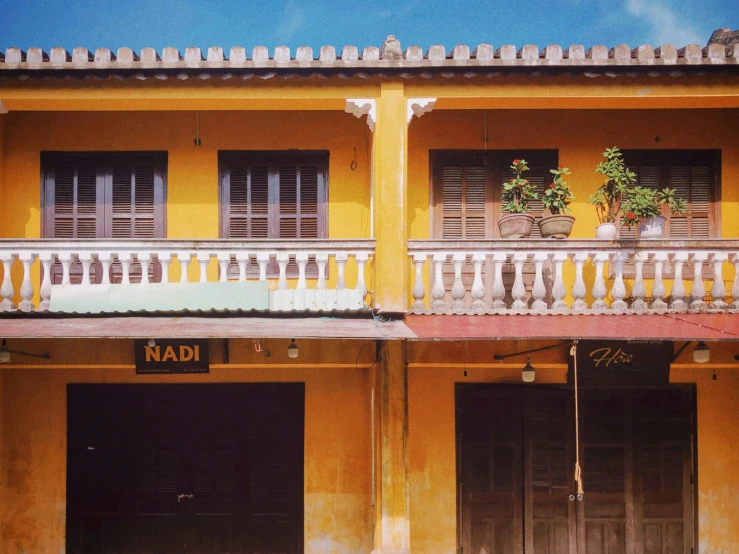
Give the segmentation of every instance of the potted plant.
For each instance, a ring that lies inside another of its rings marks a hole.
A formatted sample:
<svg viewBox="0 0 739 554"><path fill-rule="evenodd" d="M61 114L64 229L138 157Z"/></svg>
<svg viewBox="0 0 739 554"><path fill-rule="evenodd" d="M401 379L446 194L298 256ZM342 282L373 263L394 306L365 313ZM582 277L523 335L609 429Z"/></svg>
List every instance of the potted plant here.
<svg viewBox="0 0 739 554"><path fill-rule="evenodd" d="M575 217L566 214L569 210L569 204L574 197L571 192L569 186L562 177L571 173L567 168L561 166L557 169L549 170L553 175L553 181L545 191L542 200L545 209L549 211L551 215L542 217L538 222L540 229L543 238L552 238L563 239L569 237L574 223Z"/></svg>
<svg viewBox="0 0 739 554"><path fill-rule="evenodd" d="M515 159L510 167L516 176L503 185L502 198L503 204L501 209L508 214L501 217L498 222L501 238L527 238L530 234L535 218L527 213L531 201L538 198L535 188L529 181L521 177L522 173L529 169L525 160Z"/></svg>
<svg viewBox="0 0 739 554"><path fill-rule="evenodd" d="M624 226L636 226L637 238L642 239L649 239L662 238L663 234L665 218L662 214L662 206L666 204L671 214L684 214L687 210L686 200L675 197L674 190L668 188L657 190L639 186L635 186L627 192L623 205L624 215Z"/></svg>
<svg viewBox="0 0 739 554"><path fill-rule="evenodd" d="M600 223L596 229L596 238L614 240L617 233L616 225L623 202L629 190L636 182L637 176L625 166L622 154L617 147L607 148L603 155L603 159L596 168L596 173L604 176L605 180L589 198L588 203L595 206Z"/></svg>

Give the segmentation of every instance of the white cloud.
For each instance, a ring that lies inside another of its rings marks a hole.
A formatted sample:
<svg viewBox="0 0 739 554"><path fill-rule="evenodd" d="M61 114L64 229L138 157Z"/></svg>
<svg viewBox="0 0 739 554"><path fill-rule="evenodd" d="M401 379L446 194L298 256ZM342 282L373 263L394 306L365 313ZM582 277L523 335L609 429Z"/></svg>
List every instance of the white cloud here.
<svg viewBox="0 0 739 554"><path fill-rule="evenodd" d="M626 0L626 6L629 13L634 16L641 19L651 27L651 39L656 46L671 43L677 45L678 47L693 43L701 45L707 41L708 37L697 31L689 20L693 17L689 14L679 16L673 9L665 4L663 0Z"/></svg>
<svg viewBox="0 0 739 554"><path fill-rule="evenodd" d="M293 38L302 27L304 23L304 17L302 8L295 2L291 1L286 4L279 21L276 30L276 35L277 39L286 42Z"/></svg>

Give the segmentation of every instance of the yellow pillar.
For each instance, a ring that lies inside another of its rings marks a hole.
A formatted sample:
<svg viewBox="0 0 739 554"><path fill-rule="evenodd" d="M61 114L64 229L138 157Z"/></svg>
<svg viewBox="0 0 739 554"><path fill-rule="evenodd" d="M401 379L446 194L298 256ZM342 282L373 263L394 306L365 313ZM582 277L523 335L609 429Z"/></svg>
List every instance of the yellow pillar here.
<svg viewBox="0 0 739 554"><path fill-rule="evenodd" d="M0 99L0 198L2 198L4 183L4 136L5 122L7 115L3 114L4 109L3 108L4 105ZM1 222L0 225L0 237L5 237L5 230ZM8 218L0 218L0 220L4 220Z"/></svg>
<svg viewBox="0 0 739 554"><path fill-rule="evenodd" d="M377 100L377 119L373 138L374 172L374 225L376 242L374 307L384 312L405 312L407 303L407 290L408 266L406 245L407 233L407 138L406 105L403 82L382 83L380 96Z"/></svg>
<svg viewBox="0 0 739 554"><path fill-rule="evenodd" d="M375 510L375 546L373 554L405 554L410 552L410 532L407 472L407 368L405 362L404 341L388 341L383 348L382 359L378 373L379 397L379 449L376 494L377 498Z"/></svg>

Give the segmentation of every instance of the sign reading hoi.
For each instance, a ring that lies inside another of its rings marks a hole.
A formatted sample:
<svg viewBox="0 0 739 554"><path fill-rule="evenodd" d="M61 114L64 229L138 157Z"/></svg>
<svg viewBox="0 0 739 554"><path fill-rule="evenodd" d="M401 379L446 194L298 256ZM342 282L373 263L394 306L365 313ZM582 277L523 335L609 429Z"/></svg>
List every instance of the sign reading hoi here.
<svg viewBox="0 0 739 554"><path fill-rule="evenodd" d="M670 368L673 355L673 342L667 341L581 341L577 345L578 384L588 386L612 385L617 386L640 385L668 385ZM568 383L573 384L573 359L569 356Z"/></svg>
<svg viewBox="0 0 739 554"><path fill-rule="evenodd" d="M209 352L207 339L157 339L151 342L146 339L134 339L136 374L172 374L209 373Z"/></svg>

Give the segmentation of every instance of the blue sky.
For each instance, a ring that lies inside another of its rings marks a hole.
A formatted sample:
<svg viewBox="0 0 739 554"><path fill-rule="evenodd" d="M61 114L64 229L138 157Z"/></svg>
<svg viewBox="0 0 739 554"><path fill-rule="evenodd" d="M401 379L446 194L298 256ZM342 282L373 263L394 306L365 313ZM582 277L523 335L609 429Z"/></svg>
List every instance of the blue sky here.
<svg viewBox="0 0 739 554"><path fill-rule="evenodd" d="M449 48L459 43L473 45L485 42L495 45L532 43L542 47L548 44L628 44L632 45L673 43L679 46L694 42L704 45L713 30L720 27L739 28L739 0L453 0L377 0L361 2L354 0L299 1L295 0L182 0L166 1L144 0L0 0L0 48L39 46L48 51L53 46L94 48L102 46L112 49L127 45L137 51L148 45L158 49L172 45L183 51L186 46L244 46L249 50L256 45L288 45L294 51L297 46L308 45L316 49L327 43L338 48L346 44L379 46L388 34L395 34L403 46L443 44Z"/></svg>

